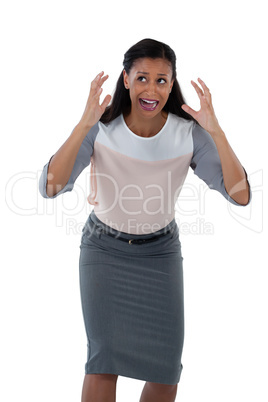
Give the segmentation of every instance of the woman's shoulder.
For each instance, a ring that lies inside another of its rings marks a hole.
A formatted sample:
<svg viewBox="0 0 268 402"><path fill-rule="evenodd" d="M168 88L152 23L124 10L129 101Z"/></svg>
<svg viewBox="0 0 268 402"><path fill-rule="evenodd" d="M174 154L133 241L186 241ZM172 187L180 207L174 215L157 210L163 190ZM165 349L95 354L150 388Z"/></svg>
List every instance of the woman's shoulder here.
<svg viewBox="0 0 268 402"><path fill-rule="evenodd" d="M106 130L110 130L114 128L115 127L120 126L122 123L122 114L120 114L120 115L111 121L107 123L104 123L100 121L98 123L99 127L101 127Z"/></svg>
<svg viewBox="0 0 268 402"><path fill-rule="evenodd" d="M173 125L181 126L185 126L194 127L195 123L196 125L195 121L186 119L175 114L169 112L168 116L170 121Z"/></svg>

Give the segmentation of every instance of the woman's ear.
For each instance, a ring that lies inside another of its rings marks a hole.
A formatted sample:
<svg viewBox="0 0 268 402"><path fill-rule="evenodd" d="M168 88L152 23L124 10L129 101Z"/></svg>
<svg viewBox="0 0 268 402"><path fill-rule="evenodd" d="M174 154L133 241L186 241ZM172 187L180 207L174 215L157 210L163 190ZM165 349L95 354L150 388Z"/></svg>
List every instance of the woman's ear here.
<svg viewBox="0 0 268 402"><path fill-rule="evenodd" d="M124 68L123 73L123 75L124 85L126 89L129 89L129 79L127 74Z"/></svg>
<svg viewBox="0 0 268 402"><path fill-rule="evenodd" d="M170 93L171 93L174 82L174 80L172 80L170 87Z"/></svg>

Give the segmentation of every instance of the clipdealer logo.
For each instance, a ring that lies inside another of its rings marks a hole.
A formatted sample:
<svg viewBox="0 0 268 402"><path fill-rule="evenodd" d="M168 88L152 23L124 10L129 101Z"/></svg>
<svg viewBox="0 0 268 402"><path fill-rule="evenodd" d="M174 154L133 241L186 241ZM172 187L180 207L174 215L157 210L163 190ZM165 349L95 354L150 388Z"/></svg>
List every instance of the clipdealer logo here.
<svg viewBox="0 0 268 402"><path fill-rule="evenodd" d="M15 214L26 216L39 215L55 215L56 226L66 226L68 233L80 232L83 224L74 218L84 211L88 215L94 207L87 202L87 195L84 189L88 187L90 174L85 174L85 186L81 186L76 182L74 186L71 197L56 197L51 199L43 198L39 192L39 182L41 171L34 172L28 171L16 173L10 177L6 184L5 198L6 204L11 211ZM171 194L164 194L164 190L157 184L151 184L147 187L159 192L153 195L150 199L143 193L144 189L133 185L136 195L132 197L132 201L141 200L140 209L136 209L136 213L144 213L148 215L154 215L163 213L165 209L163 203L168 202L169 214L172 209L171 204L174 199L176 219L181 231L186 234L213 234L214 230L212 223L205 220L206 198L206 193L211 190L202 182L197 187L185 181L181 195L179 188L173 199ZM236 206L226 201L228 212L237 223L254 232L259 233L263 232L263 171L259 170L248 175L248 178L251 185L252 197L251 203L247 207ZM130 183L124 188L119 191L117 183L114 179L107 177L114 185L116 195L122 195L119 205L123 213L129 212L124 202L131 201L131 197L127 197L127 190L132 187ZM114 207L115 202L112 202L106 212L109 212L109 208ZM153 205L158 207L151 210L148 206ZM169 184L167 188L171 188Z"/></svg>

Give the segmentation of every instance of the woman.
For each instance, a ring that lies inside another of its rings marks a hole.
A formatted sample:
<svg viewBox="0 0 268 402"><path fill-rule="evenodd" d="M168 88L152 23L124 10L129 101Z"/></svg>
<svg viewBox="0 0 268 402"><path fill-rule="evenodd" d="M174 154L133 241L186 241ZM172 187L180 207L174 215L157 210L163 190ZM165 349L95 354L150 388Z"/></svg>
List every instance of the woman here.
<svg viewBox="0 0 268 402"><path fill-rule="evenodd" d="M40 182L40 192L45 197L53 198L72 189L76 179L83 169L91 163L91 193L87 199L94 207L84 226L80 248L80 284L82 308L88 343L88 351L82 395L82 402L115 401L116 382L119 375L146 381L141 397L140 402L174 402L182 369L181 358L184 334L183 275L179 230L175 220L174 206L189 168L210 186L236 205L247 205L250 200L250 190L245 171L230 146L215 116L209 90L202 80L198 79L200 86L192 82L202 105L198 113L186 105L176 78L176 58L172 49L164 43L149 39L145 39L132 46L125 54L123 66L112 101L108 94L99 105L102 86L109 76L101 72L92 82L87 104L81 119L67 140L44 167Z"/></svg>

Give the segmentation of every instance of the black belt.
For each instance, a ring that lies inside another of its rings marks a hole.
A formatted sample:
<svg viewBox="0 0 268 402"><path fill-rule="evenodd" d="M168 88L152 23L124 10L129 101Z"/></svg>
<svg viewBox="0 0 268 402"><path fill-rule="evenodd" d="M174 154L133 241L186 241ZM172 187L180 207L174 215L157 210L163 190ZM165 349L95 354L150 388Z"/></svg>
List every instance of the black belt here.
<svg viewBox="0 0 268 402"><path fill-rule="evenodd" d="M171 228L170 230L167 231L156 236L151 237L147 239L130 239L118 236L106 231L102 230L103 233L109 236L128 243L131 245L134 244L139 244L137 245L145 244L151 242L157 241L160 238L172 232Z"/></svg>

